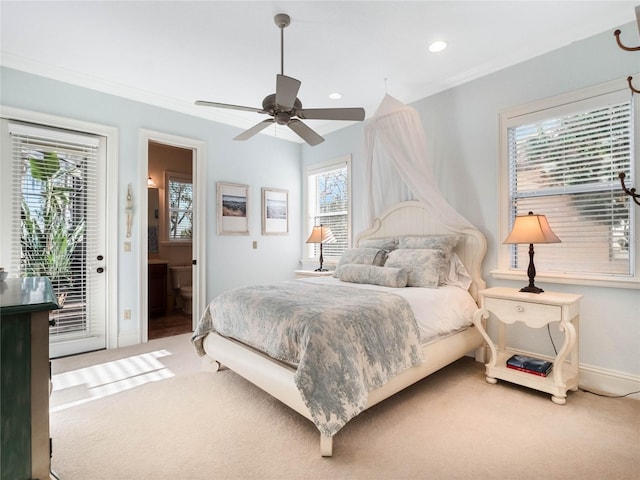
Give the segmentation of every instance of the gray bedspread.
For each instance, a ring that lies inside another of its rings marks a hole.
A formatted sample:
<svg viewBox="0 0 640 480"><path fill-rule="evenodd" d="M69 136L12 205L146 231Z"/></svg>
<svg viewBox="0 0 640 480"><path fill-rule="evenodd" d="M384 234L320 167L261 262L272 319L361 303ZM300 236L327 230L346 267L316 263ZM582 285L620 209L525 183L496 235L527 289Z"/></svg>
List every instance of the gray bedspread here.
<svg viewBox="0 0 640 480"><path fill-rule="evenodd" d="M275 284L237 288L219 295L208 305L192 338L199 355L204 355L203 341L207 333L214 331L224 336L232 337L265 353L274 358L297 366L294 377L295 383L318 429L325 435L332 436L352 418L365 409L369 391L381 386L393 376L422 362L418 328L411 308L405 299L396 294L362 289L290 281Z"/></svg>

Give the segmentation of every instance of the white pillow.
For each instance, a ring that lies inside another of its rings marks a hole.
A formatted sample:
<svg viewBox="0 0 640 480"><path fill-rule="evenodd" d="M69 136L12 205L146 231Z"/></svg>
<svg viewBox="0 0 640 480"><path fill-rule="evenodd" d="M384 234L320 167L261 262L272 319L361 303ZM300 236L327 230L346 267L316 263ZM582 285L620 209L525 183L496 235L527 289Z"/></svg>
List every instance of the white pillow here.
<svg viewBox="0 0 640 480"><path fill-rule="evenodd" d="M459 287L465 290L468 290L472 283L472 279L461 260L456 253L453 253L450 258L449 267L445 283L451 285Z"/></svg>
<svg viewBox="0 0 640 480"><path fill-rule="evenodd" d="M443 250L435 249L398 249L389 253L385 266L389 267L402 268L407 270L408 276L407 286L423 287L434 288L445 283L449 265L448 257Z"/></svg>
<svg viewBox="0 0 640 480"><path fill-rule="evenodd" d="M336 269L336 277L345 282L370 284L396 288L402 288L407 286L408 274L405 269L359 264L346 264Z"/></svg>

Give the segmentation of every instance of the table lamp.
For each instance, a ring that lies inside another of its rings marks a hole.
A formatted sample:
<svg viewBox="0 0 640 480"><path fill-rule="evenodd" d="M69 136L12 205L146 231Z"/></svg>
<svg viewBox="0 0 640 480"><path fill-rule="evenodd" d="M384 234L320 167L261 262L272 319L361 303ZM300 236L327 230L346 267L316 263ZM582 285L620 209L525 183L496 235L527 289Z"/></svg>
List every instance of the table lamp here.
<svg viewBox="0 0 640 480"><path fill-rule="evenodd" d="M542 293L544 290L534 285L534 280L536 273L534 262L534 243L559 243L561 241L551 229L545 215L534 215L532 211L526 215L522 215L516 216L513 227L510 233L503 243L508 244L524 244L529 243L529 265L527 270L529 281L529 285L520 289L521 292L538 293Z"/></svg>
<svg viewBox="0 0 640 480"><path fill-rule="evenodd" d="M316 243L320 244L320 255L319 260L320 264L319 268L314 271L320 272L328 270L323 269L323 243L335 243L336 240L330 228L321 224L318 226L314 226L311 233L309 237L306 241L306 243Z"/></svg>

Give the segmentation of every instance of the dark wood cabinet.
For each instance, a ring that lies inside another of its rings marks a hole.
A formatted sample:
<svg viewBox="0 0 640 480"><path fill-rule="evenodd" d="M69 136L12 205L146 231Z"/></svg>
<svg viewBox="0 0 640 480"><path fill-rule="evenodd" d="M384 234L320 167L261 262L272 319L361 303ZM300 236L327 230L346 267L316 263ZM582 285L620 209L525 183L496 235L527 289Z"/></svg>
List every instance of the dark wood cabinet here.
<svg viewBox="0 0 640 480"><path fill-rule="evenodd" d="M49 279L45 277L12 278L0 283L0 392L0 406L2 420L0 428L0 480L29 479L48 479L50 472L49 384L50 377L49 354L49 311L58 308Z"/></svg>
<svg viewBox="0 0 640 480"><path fill-rule="evenodd" d="M167 263L149 263L148 268L148 309L150 317L163 316L166 314L167 295Z"/></svg>

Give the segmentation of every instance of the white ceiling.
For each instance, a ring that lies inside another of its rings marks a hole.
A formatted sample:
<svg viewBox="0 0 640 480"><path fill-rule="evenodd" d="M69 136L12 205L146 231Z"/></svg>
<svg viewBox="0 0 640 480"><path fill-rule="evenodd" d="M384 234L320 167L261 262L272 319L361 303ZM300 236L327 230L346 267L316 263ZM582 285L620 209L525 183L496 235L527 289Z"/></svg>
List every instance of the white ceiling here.
<svg viewBox="0 0 640 480"><path fill-rule="evenodd" d="M276 13L288 13L292 24L284 30L284 73L303 82L298 95L305 108L365 107L367 117L372 115L386 92L407 103L602 32L635 20L634 8L638 1L323 1L42 1L0 1L1 65L248 129L266 117L253 113L194 106L194 100L208 100L260 108L263 97L275 91L275 77L280 71L280 32L272 20ZM305 121L321 135L346 126L346 122ZM263 132L299 142L287 128L273 126ZM449 42L446 51L436 54L428 52L428 44L437 38ZM638 44L638 31L623 31L622 38L629 46ZM336 90L344 95L341 100L329 100L328 95Z"/></svg>

